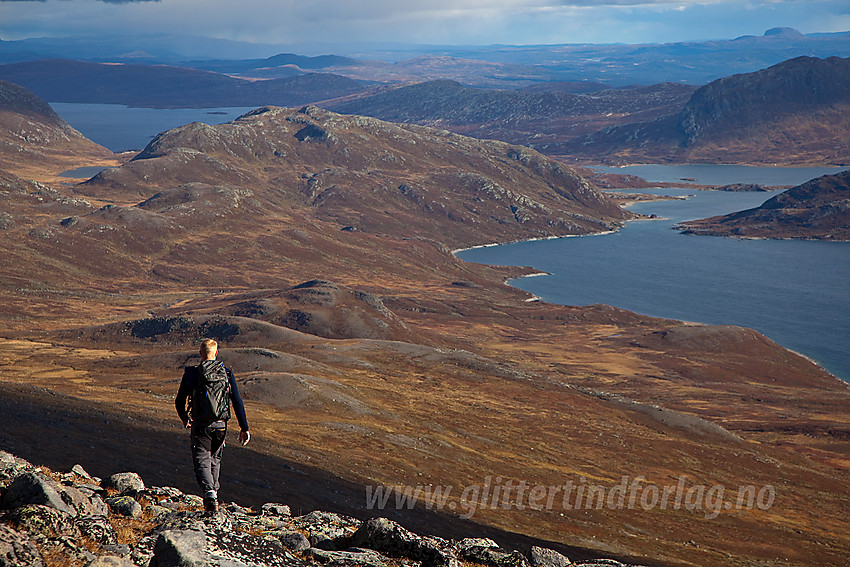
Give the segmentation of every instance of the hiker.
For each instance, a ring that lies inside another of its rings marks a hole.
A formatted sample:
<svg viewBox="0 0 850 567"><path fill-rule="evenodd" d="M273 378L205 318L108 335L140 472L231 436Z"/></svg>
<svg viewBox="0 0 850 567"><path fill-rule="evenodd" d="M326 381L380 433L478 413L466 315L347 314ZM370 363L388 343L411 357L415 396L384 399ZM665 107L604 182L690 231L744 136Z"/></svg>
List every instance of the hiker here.
<svg viewBox="0 0 850 567"><path fill-rule="evenodd" d="M240 426L240 442L245 446L251 438L243 403L240 397L233 372L216 359L218 348L217 342L211 339L204 339L200 346L201 363L196 366L186 366L175 401L175 406L185 428L190 428L193 462L196 479L204 494L204 509L208 512L217 512L219 503L218 498L220 463L224 446L231 404Z"/></svg>

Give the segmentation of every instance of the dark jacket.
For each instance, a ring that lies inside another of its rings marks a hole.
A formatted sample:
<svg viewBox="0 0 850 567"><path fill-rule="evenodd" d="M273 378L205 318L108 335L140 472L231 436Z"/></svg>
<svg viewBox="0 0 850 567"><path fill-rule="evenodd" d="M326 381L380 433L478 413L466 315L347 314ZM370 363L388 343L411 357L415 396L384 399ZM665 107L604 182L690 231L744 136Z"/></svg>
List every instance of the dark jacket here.
<svg viewBox="0 0 850 567"><path fill-rule="evenodd" d="M185 422L189 419L189 411L187 407L187 402L195 388L199 379L199 366L186 366L177 395L175 399L175 407L181 419ZM228 377L228 381L230 389L230 396L231 408L234 412L242 431L249 431L249 426L247 420L243 403L239 394L234 375L230 369L225 368Z"/></svg>

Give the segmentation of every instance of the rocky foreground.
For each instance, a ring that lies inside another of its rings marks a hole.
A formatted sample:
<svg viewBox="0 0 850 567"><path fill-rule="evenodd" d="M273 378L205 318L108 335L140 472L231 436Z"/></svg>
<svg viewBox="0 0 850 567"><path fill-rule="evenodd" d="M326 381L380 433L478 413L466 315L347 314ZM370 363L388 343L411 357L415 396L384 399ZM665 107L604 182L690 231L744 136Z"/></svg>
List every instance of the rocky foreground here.
<svg viewBox="0 0 850 567"><path fill-rule="evenodd" d="M117 473L105 479L93 478L78 464L68 473L55 473L0 450L0 567L29 565L34 566L83 565L93 567L149 566L154 567L218 565L223 567L306 566L310 565L379 567L388 566L457 566L462 565L556 567L572 564L568 558L554 550L534 546L526 553L500 548L494 540L483 538L452 540L415 534L387 518L374 518L364 521L330 512L316 511L293 518L287 505L268 502L256 510L229 503L215 513L203 513L201 498L170 487L147 487L137 473ZM576 563L584 567L625 565L616 561L605 559Z"/></svg>

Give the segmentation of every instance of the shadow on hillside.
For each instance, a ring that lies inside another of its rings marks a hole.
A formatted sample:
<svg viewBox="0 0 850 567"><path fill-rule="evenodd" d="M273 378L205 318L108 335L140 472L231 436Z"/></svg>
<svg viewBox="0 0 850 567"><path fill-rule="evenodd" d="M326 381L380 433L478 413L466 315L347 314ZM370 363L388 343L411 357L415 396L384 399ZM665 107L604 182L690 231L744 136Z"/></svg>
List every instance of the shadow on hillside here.
<svg viewBox="0 0 850 567"><path fill-rule="evenodd" d="M0 383L0 422L7 424L0 442L0 448L38 465L43 465L58 471L68 471L74 464L80 464L92 475L105 477L117 472L132 471L139 473L148 486L174 486L188 493L198 493L191 467L187 433L181 428L175 414L174 425L170 428L158 420L146 423L142 418L121 413L121 402L108 406L25 385ZM266 502L280 502L290 505L294 516L316 510L331 511L364 519L375 516L387 517L418 533L458 539L465 537L490 537L506 548L527 550L532 544L557 549L572 559L587 559L604 555L589 549L572 547L500 530L456 517L421 508L370 510L366 508L365 486L342 479L322 470L263 454L264 440L252 441L253 450L231 446L226 449L222 467L222 496L225 501L235 501L242 505L257 506ZM662 565L642 558L619 557L624 562L639 562L645 565Z"/></svg>

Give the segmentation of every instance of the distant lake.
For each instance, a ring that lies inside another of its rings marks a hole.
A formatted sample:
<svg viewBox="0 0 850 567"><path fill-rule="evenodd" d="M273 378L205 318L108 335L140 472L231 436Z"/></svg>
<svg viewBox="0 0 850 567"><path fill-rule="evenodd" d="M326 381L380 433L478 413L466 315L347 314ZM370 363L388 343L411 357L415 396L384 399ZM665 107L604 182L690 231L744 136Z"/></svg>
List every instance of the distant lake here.
<svg viewBox="0 0 850 567"><path fill-rule="evenodd" d="M236 107L189 109L166 109L132 108L122 105L108 104L59 103L53 101L50 105L64 120L91 140L115 152L131 150L141 151L158 133L189 123L198 122L214 125L232 121L239 116L251 111L254 107Z"/></svg>
<svg viewBox="0 0 850 567"><path fill-rule="evenodd" d="M737 183L749 183L773 186L794 186L819 176L838 173L849 168L846 167L757 167L753 166L698 164L690 165L656 165L650 164L619 167L602 166L592 168L595 170L612 173L635 175L654 182L667 182L674 183L693 179L702 184L719 186Z"/></svg>
<svg viewBox="0 0 850 567"><path fill-rule="evenodd" d="M758 206L777 192L738 193L654 188L651 193L671 195L694 195L687 200L640 203L630 208L637 213L656 214L665 220L633 221L615 234L516 243L468 250L458 253L462 260L499 265L529 265L553 275L518 279L509 283L550 302L572 305L604 303L652 316L715 324L730 324L754 328L786 347L806 355L843 380L850 380L850 243L785 240L748 240L680 234L669 227L678 222L737 211ZM732 177L737 166L656 166L654 181L691 177L703 183L751 182L772 185L780 174L798 185L797 168L747 168L748 174L763 173L744 180ZM705 176L693 168L708 168Z"/></svg>

